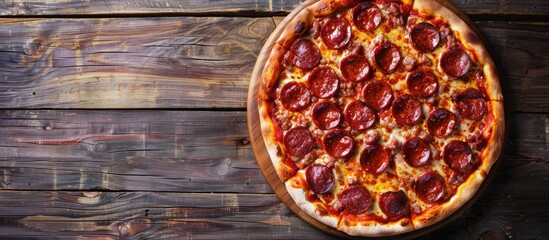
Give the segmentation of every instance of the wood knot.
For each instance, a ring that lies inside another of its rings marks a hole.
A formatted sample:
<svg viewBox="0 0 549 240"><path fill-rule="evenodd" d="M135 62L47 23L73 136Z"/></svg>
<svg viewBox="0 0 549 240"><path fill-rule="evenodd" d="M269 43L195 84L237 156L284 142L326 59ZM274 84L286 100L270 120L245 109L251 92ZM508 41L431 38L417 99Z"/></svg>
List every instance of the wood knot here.
<svg viewBox="0 0 549 240"><path fill-rule="evenodd" d="M44 130L49 131L53 130L53 126L49 125L48 125L44 127Z"/></svg>
<svg viewBox="0 0 549 240"><path fill-rule="evenodd" d="M106 144L103 142L99 142L101 143L97 143L95 146L96 151L100 151L101 152L106 150L107 148Z"/></svg>
<svg viewBox="0 0 549 240"><path fill-rule="evenodd" d="M248 145L250 142L249 138L247 137L243 139L242 138L241 143L243 145Z"/></svg>
<svg viewBox="0 0 549 240"><path fill-rule="evenodd" d="M48 47L47 45L43 43L44 41L44 39L40 38L35 38L37 39L33 39L30 43L27 44L26 52L24 52L28 55L30 55L34 56L41 55L46 51Z"/></svg>

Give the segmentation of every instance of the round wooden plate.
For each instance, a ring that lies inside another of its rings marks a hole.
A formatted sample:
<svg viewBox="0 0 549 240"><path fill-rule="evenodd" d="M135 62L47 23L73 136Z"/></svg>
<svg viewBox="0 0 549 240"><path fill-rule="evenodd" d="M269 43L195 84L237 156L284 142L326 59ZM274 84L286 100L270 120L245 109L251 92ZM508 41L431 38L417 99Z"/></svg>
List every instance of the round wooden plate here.
<svg viewBox="0 0 549 240"><path fill-rule="evenodd" d="M285 185L276 173L266 148L261 130L257 99L258 88L264 66L274 45L276 40L287 24L304 8L316 2L318 0L309 0L304 2L294 9L275 29L267 40L258 57L252 73L247 99L247 117L249 134L255 156L262 173L273 190L280 200L292 211L302 219L321 231L325 232L337 237L351 239L349 238L357 239L357 237L349 235L334 228L328 226L311 217L299 208L287 191ZM430 226L410 232L388 237L394 239L409 239L421 236L440 228L452 221L460 215L473 204L476 199L480 196L493 176L499 164L499 159L492 167L481 186L470 200L455 212L446 218ZM450 0L435 0L456 14L472 28L482 40L482 35L470 19L456 6ZM373 238L362 237L362 239L375 239Z"/></svg>

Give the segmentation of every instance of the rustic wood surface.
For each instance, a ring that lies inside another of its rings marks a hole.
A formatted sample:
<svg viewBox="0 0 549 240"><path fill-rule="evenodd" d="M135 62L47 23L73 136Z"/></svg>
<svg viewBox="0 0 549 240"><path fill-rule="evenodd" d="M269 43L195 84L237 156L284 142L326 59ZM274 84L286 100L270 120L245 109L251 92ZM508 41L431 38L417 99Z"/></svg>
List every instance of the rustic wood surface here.
<svg viewBox="0 0 549 240"><path fill-rule="evenodd" d="M301 220L279 201L262 176L255 160L248 136L246 117L246 95L253 65L266 39L283 17L300 3L296 0L220 1L30 1L5 0L0 5L0 239L26 238L31 239L120 239L228 239L241 238L264 239L328 239L333 238ZM494 55L502 76L509 125L508 138L498 171L484 193L465 213L446 226L424 237L428 239L547 239L549 233L549 101L549 2L536 0L520 1L456 0L452 1L470 15L483 34Z"/></svg>

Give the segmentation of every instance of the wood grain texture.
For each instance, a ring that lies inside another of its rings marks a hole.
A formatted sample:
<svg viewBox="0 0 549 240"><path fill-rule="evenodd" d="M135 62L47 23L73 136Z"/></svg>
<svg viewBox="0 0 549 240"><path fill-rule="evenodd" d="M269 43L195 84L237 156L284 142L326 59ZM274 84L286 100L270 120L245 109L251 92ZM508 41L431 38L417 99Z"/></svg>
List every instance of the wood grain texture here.
<svg viewBox="0 0 549 240"><path fill-rule="evenodd" d="M36 192L0 191L0 206L11 206L0 209L0 228L0 238L4 239L17 237L40 238L47 238L51 236L68 238L103 239L261 239L269 238L276 239L330 239L330 237L311 227L291 213L273 194L221 194L177 193L117 192Z"/></svg>
<svg viewBox="0 0 549 240"><path fill-rule="evenodd" d="M163 108L242 107L245 102L245 94L253 64L265 38L275 28L271 18L252 18L187 17L183 18L79 19L54 19L19 21L11 19L0 19L0 107L13 108L33 108L37 107L54 108Z"/></svg>
<svg viewBox="0 0 549 240"><path fill-rule="evenodd" d="M191 13L212 14L233 14L252 13L261 14L288 13L302 2L298 0L253 0L231 1L227 0L219 1L200 1L186 0L182 1L170 0L139 1L93 0L46 1L44 0L27 1L21 0L6 0L0 3L0 15L9 16L26 16L59 15L136 14L163 14L170 13L187 14ZM547 1L539 0L512 1L508 0L503 1L499 0L453 0L453 2L468 14L502 14L545 15L549 10L549 4Z"/></svg>
<svg viewBox="0 0 549 240"><path fill-rule="evenodd" d="M237 108L242 109L246 107L246 95L252 69L261 48L275 26L273 18L207 17L180 17L175 18L49 19L0 19L0 108ZM502 70L502 85L509 90L505 96L511 99L508 109L512 111L539 112L549 111L549 90L545 80L549 78L549 41L549 25L544 23L531 23L477 22Z"/></svg>
<svg viewBox="0 0 549 240"><path fill-rule="evenodd" d="M0 239L22 238L70 238L117 239L121 238L140 239L172 239L176 238L199 239L332 239L332 237L317 230L297 217L273 194L232 194L176 193L123 192L0 191L0 206L8 206L0 209ZM546 223L549 219L549 209L540 210L535 206L544 205L549 194L548 192L517 195L513 194L504 194L489 189L464 214L443 228L428 235L422 239L484 239L488 236L496 236L489 239L505 239L509 238L532 239L542 238L549 235ZM517 227L516 221L524 222L524 227Z"/></svg>
<svg viewBox="0 0 549 240"><path fill-rule="evenodd" d="M146 191L227 192L252 193L272 193L271 189L265 181L255 160L246 125L246 112L198 111L116 111L10 110L0 112L0 185L2 189L23 190L83 190L96 189ZM536 192L544 189L545 185L538 183L549 180L549 173L546 169L549 159L548 140L545 135L546 127L549 118L548 114L515 114L510 117L509 137L499 169L500 175L496 175L493 182L503 182L497 187L504 193Z"/></svg>

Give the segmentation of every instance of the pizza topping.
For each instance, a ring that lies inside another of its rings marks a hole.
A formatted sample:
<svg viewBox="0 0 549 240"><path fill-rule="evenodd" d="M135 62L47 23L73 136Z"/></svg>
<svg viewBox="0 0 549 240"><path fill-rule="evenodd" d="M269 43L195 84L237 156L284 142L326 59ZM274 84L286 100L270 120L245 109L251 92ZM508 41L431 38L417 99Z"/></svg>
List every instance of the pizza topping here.
<svg viewBox="0 0 549 240"><path fill-rule="evenodd" d="M374 125L375 119L375 112L369 107L364 103L358 100L356 100L347 104L344 111L344 117L346 122L352 129L357 130L364 130Z"/></svg>
<svg viewBox="0 0 549 240"><path fill-rule="evenodd" d="M473 155L471 150L467 143L458 140L454 140L445 145L443 153L443 157L448 166L454 170L459 171L463 171L467 169L467 168L472 162Z"/></svg>
<svg viewBox="0 0 549 240"><path fill-rule="evenodd" d="M363 150L360 156L360 162L363 169L367 172L371 174L378 175L384 172L388 168L390 160L390 156L388 150L383 147L379 145L367 145Z"/></svg>
<svg viewBox="0 0 549 240"><path fill-rule="evenodd" d="M321 31L321 38L324 43L328 48L335 49L340 49L346 46L349 42L351 38L352 33L351 31L351 27L349 23L345 18L339 16L337 17L328 19L322 26Z"/></svg>
<svg viewBox="0 0 549 240"><path fill-rule="evenodd" d="M455 48L450 50L443 53L440 60L440 65L444 72L449 75L456 78L464 76L469 70L471 63L469 55L463 50L458 48Z"/></svg>
<svg viewBox="0 0 549 240"><path fill-rule="evenodd" d="M404 192L401 190L397 192L390 191L381 194L379 198L379 205L382 212L386 214L390 218L396 218L401 217L406 214L407 214L409 210L407 197Z"/></svg>
<svg viewBox="0 0 549 240"><path fill-rule="evenodd" d="M410 56L405 56L403 60L403 63L405 70L409 71L413 70L416 66L417 62L417 60Z"/></svg>
<svg viewBox="0 0 549 240"><path fill-rule="evenodd" d="M325 66L321 66L312 70L308 78L308 84L313 95L319 98L328 98L333 96L337 91L339 87L339 80L336 74L332 68Z"/></svg>
<svg viewBox="0 0 549 240"><path fill-rule="evenodd" d="M423 166L429 163L431 159L431 152L429 147L427 143L422 139L418 137L412 137L405 142L402 147L403 154L406 161L411 165L415 167Z"/></svg>
<svg viewBox="0 0 549 240"><path fill-rule="evenodd" d="M394 44L385 42L379 45L374 48L373 53L374 59L376 64L381 71L387 74L394 72L397 68L399 64L401 59L401 55L398 47Z"/></svg>
<svg viewBox="0 0 549 240"><path fill-rule="evenodd" d="M386 83L382 81L372 81L365 85L362 92L364 98L364 102L369 106L375 110L379 112L381 109L385 108L391 104L393 98L393 94L390 86Z"/></svg>
<svg viewBox="0 0 549 240"><path fill-rule="evenodd" d="M457 96L457 107L460 113L464 118L474 120L479 120L488 112L486 102L483 97L481 93L477 90L472 88L468 88L462 92Z"/></svg>
<svg viewBox="0 0 549 240"><path fill-rule="evenodd" d="M290 82L281 89L280 95L280 99L284 108L293 111L300 111L306 109L310 105L310 101L311 97L309 91L305 85L295 82Z"/></svg>
<svg viewBox="0 0 549 240"><path fill-rule="evenodd" d="M360 214L366 212L370 206L372 201L370 192L362 185L354 186L349 187L342 191L341 196L340 194L339 200L346 211L352 214Z"/></svg>
<svg viewBox="0 0 549 240"><path fill-rule="evenodd" d="M350 134L343 130L339 129L335 129L326 133L324 137L322 143L323 141L324 148L328 155L333 157L340 158L345 157L349 155L353 149L354 145L354 141Z"/></svg>
<svg viewBox="0 0 549 240"><path fill-rule="evenodd" d="M371 32L379 26L381 22L382 18L382 14L379 8L375 5L371 3L367 2L362 2L354 7L351 14L354 25L359 29L366 32Z"/></svg>
<svg viewBox="0 0 549 240"><path fill-rule="evenodd" d="M353 54L344 58L340 63L340 69L343 76L346 80L351 81L362 81L368 78L370 72L370 68L367 60L364 56L357 54Z"/></svg>
<svg viewBox="0 0 549 240"><path fill-rule="evenodd" d="M317 194L325 194L331 191L334 185L335 180L334 179L334 175L331 169L325 166L321 165L312 165L307 168L305 173L307 181L309 188L313 190Z"/></svg>
<svg viewBox="0 0 549 240"><path fill-rule="evenodd" d="M415 183L415 191L418 197L423 201L429 203L435 203L441 200L444 196L446 189L446 184L442 176L435 172L430 171L425 173L418 178Z"/></svg>
<svg viewBox="0 0 549 240"><path fill-rule="evenodd" d="M316 126L320 128L325 130L333 128L339 125L341 117L339 110L336 105L330 102L326 101L320 101L313 106L312 110L312 114L313 120Z"/></svg>
<svg viewBox="0 0 549 240"><path fill-rule="evenodd" d="M446 137L450 135L457 123L457 119L455 115L450 111L443 108L437 108L430 113L427 120L427 127L429 131L433 136L438 137Z"/></svg>
<svg viewBox="0 0 549 240"><path fill-rule="evenodd" d="M424 98L429 97L435 94L438 88L438 83L434 74L429 70L425 69L421 69L412 72L408 74L407 81L407 87L411 94L417 97L422 97Z"/></svg>
<svg viewBox="0 0 549 240"><path fill-rule="evenodd" d="M316 66L320 62L321 58L320 52L318 48L314 43L309 40L305 39L299 39L293 43L290 49L289 55L290 61L298 67L306 70L311 69Z"/></svg>
<svg viewBox="0 0 549 240"><path fill-rule="evenodd" d="M283 140L284 146L288 153L293 156L298 157L303 157L313 149L314 143L314 139L312 135L308 129L304 127L298 126L287 131L285 135Z"/></svg>
<svg viewBox="0 0 549 240"><path fill-rule="evenodd" d="M421 106L420 102L415 99L412 95L408 94L404 94L396 98L392 106L392 113L395 120L398 124L403 125L413 125L418 122L421 116Z"/></svg>
<svg viewBox="0 0 549 240"><path fill-rule="evenodd" d="M424 22L417 24L411 29L410 34L411 39L414 46L419 50L425 52L430 52L434 50L438 45L441 39L440 33L436 27L431 24Z"/></svg>

